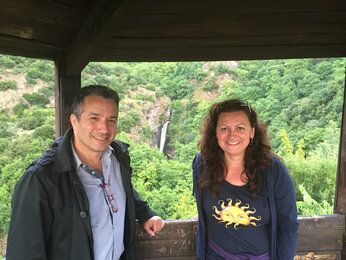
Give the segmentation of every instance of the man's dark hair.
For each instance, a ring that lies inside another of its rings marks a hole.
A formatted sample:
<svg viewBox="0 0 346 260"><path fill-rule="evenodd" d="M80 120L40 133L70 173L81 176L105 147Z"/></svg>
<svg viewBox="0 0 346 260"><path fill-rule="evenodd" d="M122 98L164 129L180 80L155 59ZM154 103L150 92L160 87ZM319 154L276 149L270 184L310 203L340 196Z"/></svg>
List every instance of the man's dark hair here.
<svg viewBox="0 0 346 260"><path fill-rule="evenodd" d="M118 108L120 99L117 92L116 91L104 86L100 85L90 85L85 87L84 87L79 90L74 98L72 105L72 114L74 114L79 121L80 117L80 116L83 111L82 110L83 104L85 97L90 96L99 96L108 99L112 99L116 104Z"/></svg>

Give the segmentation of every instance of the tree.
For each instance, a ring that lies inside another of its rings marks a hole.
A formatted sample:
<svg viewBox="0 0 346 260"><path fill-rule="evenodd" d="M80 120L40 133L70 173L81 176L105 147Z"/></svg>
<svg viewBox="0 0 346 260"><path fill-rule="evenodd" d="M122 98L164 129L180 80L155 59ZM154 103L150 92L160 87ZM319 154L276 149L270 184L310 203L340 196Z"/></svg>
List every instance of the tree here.
<svg viewBox="0 0 346 260"><path fill-rule="evenodd" d="M43 95L36 93L31 94L25 93L24 92L23 97L30 105L35 105L43 107L47 104L49 103L49 99Z"/></svg>
<svg viewBox="0 0 346 260"><path fill-rule="evenodd" d="M4 91L10 89L17 89L17 85L16 81L12 80L7 80L9 81L0 81L0 91Z"/></svg>
<svg viewBox="0 0 346 260"><path fill-rule="evenodd" d="M293 147L290 142L288 138L287 132L285 130L281 130L280 133L281 138L283 145L283 147L281 147L281 152L283 155L284 156L289 156L293 155Z"/></svg>

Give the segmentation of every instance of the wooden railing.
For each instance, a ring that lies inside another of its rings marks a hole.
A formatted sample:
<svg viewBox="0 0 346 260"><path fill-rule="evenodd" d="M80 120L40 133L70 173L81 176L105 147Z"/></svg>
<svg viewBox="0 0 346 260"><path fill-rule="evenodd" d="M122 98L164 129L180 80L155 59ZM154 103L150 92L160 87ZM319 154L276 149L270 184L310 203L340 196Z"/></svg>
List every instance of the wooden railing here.
<svg viewBox="0 0 346 260"><path fill-rule="evenodd" d="M343 247L343 236L345 232L345 216L340 214L334 214L330 215L325 215L302 217L297 218L299 222L298 241L295 260L309 259L328 260L341 260ZM197 222L193 220L171 220L166 222L164 229L157 233L154 237L150 237L142 227L138 224L137 231L137 243L140 259L147 260L190 260L195 259L196 245L195 247Z"/></svg>

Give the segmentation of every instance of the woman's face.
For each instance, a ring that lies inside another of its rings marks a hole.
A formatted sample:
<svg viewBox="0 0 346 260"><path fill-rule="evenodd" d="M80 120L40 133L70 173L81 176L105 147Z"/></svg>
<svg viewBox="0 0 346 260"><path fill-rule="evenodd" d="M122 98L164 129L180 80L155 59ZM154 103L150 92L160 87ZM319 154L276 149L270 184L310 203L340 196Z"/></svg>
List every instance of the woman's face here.
<svg viewBox="0 0 346 260"><path fill-rule="evenodd" d="M251 127L249 119L244 111L238 111L234 112L224 112L220 114L217 124L216 131L216 136L220 147L224 152L226 157L244 157L246 149L250 142L250 138L254 138L255 129Z"/></svg>

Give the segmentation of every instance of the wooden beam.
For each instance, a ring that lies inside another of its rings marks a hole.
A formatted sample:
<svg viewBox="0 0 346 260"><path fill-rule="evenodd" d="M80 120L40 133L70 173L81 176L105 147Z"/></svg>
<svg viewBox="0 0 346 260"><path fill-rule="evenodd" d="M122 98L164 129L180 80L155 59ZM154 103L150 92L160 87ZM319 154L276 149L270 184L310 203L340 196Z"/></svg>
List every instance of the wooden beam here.
<svg viewBox="0 0 346 260"><path fill-rule="evenodd" d="M297 252L295 258L294 256L294 260L335 260L341 260L341 252L339 251L324 251L322 252Z"/></svg>
<svg viewBox="0 0 346 260"><path fill-rule="evenodd" d="M327 1L323 0L310 0L302 1L298 0L286 1L264 1L248 0L244 1L238 0L231 1L227 0L215 0L211 5L211 2L206 0L177 0L173 1L169 0L150 0L144 1L140 0L136 0L133 5L136 4L135 13L146 13L154 15L158 13L168 13L172 14L181 13L197 13L222 12L227 12L231 15L235 13L256 13L279 12L302 12L306 13L311 12L327 10L344 10L346 7L346 2L341 0L331 0Z"/></svg>
<svg viewBox="0 0 346 260"><path fill-rule="evenodd" d="M342 120L340 136L339 148L338 169L337 174L336 187L334 211L338 213L346 214L346 180L345 182L346 176L346 67L345 70L345 80L343 109L342 116ZM341 259L346 260L346 238L343 241L343 255ZM346 228L344 233L346 236Z"/></svg>
<svg viewBox="0 0 346 260"><path fill-rule="evenodd" d="M12 37L8 36L0 35L0 49L2 50L2 54L13 55L17 55L27 57L29 52L31 58L46 59L52 60L56 53L62 52L65 50L59 47L31 40L17 37Z"/></svg>
<svg viewBox="0 0 346 260"><path fill-rule="evenodd" d="M112 0L98 0L94 8L93 8L81 29L79 31L74 40L68 49L66 55L65 67L67 76L78 76L79 74L90 61L91 58L98 49L99 45L106 40L109 33L114 27L117 20L120 20L123 15L127 15L122 10L124 7L131 0L120 0L116 1Z"/></svg>
<svg viewBox="0 0 346 260"><path fill-rule="evenodd" d="M157 35L158 30L161 36L177 35L190 35L191 37L203 35L207 36L210 34L213 36L220 32L225 34L221 36L236 35L254 35L263 33L272 34L299 33L316 33L331 32L335 31L340 33L345 32L346 16L345 18L346 9L342 11L325 11L309 13L310 12L284 12L252 13L249 9L247 13L238 13L222 12L198 13L194 12L190 13L181 13L171 14L166 12L155 14L145 14L129 13L119 31L120 35L134 35L139 36Z"/></svg>
<svg viewBox="0 0 346 260"><path fill-rule="evenodd" d="M70 77L66 76L64 64L66 59L62 58L55 61L55 109L56 131L56 137L62 136L65 132L70 126L69 118L71 113L71 105L76 92L81 88L81 71L78 76Z"/></svg>
<svg viewBox="0 0 346 260"><path fill-rule="evenodd" d="M346 174L346 67L345 70L345 76L344 99L342 116L342 120L340 136L339 149L338 167L336 188L335 201L334 211L338 213L346 214L346 184L345 180Z"/></svg>
<svg viewBox="0 0 346 260"><path fill-rule="evenodd" d="M346 35L336 34L329 33L331 34L319 35L297 34L285 35L240 36L224 37L192 37L170 38L114 38L103 44L103 47L109 51L119 49L125 50L130 49L175 49L208 48L212 49L221 47L236 48L244 47L245 48L254 47L252 48L267 46L305 46L330 45L327 47L331 48L335 45L343 46L346 39Z"/></svg>
<svg viewBox="0 0 346 260"><path fill-rule="evenodd" d="M331 251L337 251L341 252L342 248L343 241L343 235L345 227L345 216L340 214L333 214L329 215L303 216L298 218L299 224L298 237L297 252L308 252Z"/></svg>
<svg viewBox="0 0 346 260"><path fill-rule="evenodd" d="M167 220L164 228L153 237L149 236L143 228L138 223L137 230L136 241L140 258L144 260L190 260L195 259L196 253L196 239L197 221L193 220ZM341 214L333 214L329 215L298 217L299 226L298 237L298 241L295 260L307 259L324 260L330 260L332 259L341 260L341 256L343 235L345 228L345 216Z"/></svg>
<svg viewBox="0 0 346 260"><path fill-rule="evenodd" d="M196 248L195 243L196 237L197 221L185 220L168 220L163 230L157 233L154 237L150 237L147 233L142 226L138 225L137 228L137 237L136 235L138 251L141 259L163 259L187 259L195 259L196 252Z"/></svg>
<svg viewBox="0 0 346 260"><path fill-rule="evenodd" d="M269 59L307 58L346 57L346 46L343 44L337 44L333 45L294 45L260 46L214 46L213 48L207 47L189 47L155 48L122 48L112 49L114 48L105 49L104 52L99 53L90 61L98 62L115 61L140 62L157 61L155 62L182 61L203 61L242 60Z"/></svg>

